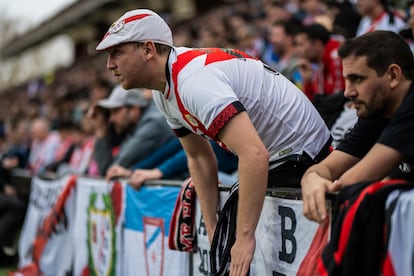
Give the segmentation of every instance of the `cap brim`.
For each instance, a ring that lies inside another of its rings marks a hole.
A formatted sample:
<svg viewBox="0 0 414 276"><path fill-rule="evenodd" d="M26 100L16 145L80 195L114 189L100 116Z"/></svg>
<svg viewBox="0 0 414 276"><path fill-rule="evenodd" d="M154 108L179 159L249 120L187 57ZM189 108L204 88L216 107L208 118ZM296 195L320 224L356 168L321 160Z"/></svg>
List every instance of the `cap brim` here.
<svg viewBox="0 0 414 276"><path fill-rule="evenodd" d="M115 34L111 34L106 37L97 45L96 50L99 51L104 51L110 48L125 42L121 38Z"/></svg>
<svg viewBox="0 0 414 276"><path fill-rule="evenodd" d="M121 104L112 102L113 101L105 100L99 100L96 105L106 109L111 109L118 108L122 106Z"/></svg>

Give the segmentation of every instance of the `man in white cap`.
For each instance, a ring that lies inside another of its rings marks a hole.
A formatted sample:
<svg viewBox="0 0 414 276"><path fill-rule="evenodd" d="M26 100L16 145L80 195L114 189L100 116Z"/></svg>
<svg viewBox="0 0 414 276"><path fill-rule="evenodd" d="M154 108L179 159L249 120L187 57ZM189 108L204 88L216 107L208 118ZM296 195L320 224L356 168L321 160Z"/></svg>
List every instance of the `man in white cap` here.
<svg viewBox="0 0 414 276"><path fill-rule="evenodd" d="M115 133L111 136L110 128L103 132L97 134L94 152L94 157L97 163L100 174L105 176L109 167L115 165L120 165L126 167L130 167L146 157L170 139L173 138L173 134L161 113L157 109L151 100L146 99L142 94L141 89L132 89L127 91L120 86L116 86L112 91L109 97L98 101L96 106L109 110L109 123ZM121 141L115 142L114 136L120 137Z"/></svg>
<svg viewBox="0 0 414 276"><path fill-rule="evenodd" d="M279 73L271 70L260 61L238 50L213 48L199 49L173 47L171 30L164 20L151 10L139 9L127 12L111 26L96 50L108 52L107 67L117 79L124 89L139 88L153 89L153 99L180 140L186 152L191 176L194 181L208 235L211 242L217 223L218 189L217 162L210 144L205 138L213 140L234 153L238 156L239 191L236 239L231 251L230 275L246 275L254 255L256 243L255 232L268 186L281 186L300 187L300 178L308 166L318 161L329 152L330 136L329 131L316 110L300 90Z"/></svg>

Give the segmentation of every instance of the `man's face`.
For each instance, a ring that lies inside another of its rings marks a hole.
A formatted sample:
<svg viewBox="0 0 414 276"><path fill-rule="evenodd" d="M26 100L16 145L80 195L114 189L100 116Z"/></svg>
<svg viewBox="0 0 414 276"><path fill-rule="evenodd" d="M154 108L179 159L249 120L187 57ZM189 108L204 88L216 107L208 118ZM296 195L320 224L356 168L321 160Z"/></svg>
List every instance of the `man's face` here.
<svg viewBox="0 0 414 276"><path fill-rule="evenodd" d="M276 53L280 54L278 55L283 55L285 51L285 45L291 37L287 37L282 26L276 25L277 26L272 26L269 35L269 40L273 46Z"/></svg>
<svg viewBox="0 0 414 276"><path fill-rule="evenodd" d="M409 8L409 16L408 25L411 29L413 33L414 31L414 5L411 5Z"/></svg>
<svg viewBox="0 0 414 276"><path fill-rule="evenodd" d="M343 64L343 75L345 79L345 90L344 95L352 100L353 103L359 117L364 118L378 115L382 116L386 115L390 102L391 89L387 77L387 72L382 76L378 76L375 70L367 66L366 61L366 57L360 57L350 56L342 60Z"/></svg>
<svg viewBox="0 0 414 276"><path fill-rule="evenodd" d="M124 89L139 88L146 87L145 82L147 78L147 70L145 70L145 60L144 49L140 47L135 43L125 43L113 47L108 50L108 54L107 67L113 74L117 80Z"/></svg>
<svg viewBox="0 0 414 276"><path fill-rule="evenodd" d="M362 16L365 16L370 14L374 8L376 6L380 3L379 2L378 0L358 0L356 4L357 10Z"/></svg>
<svg viewBox="0 0 414 276"><path fill-rule="evenodd" d="M312 45L312 41L309 39L305 33L299 33L295 36L295 40L296 50L300 56L301 57L307 59L312 62L318 62L318 56L316 51L316 45Z"/></svg>
<svg viewBox="0 0 414 276"><path fill-rule="evenodd" d="M115 131L119 134L123 133L128 130L131 124L130 119L129 113L130 111L128 107L121 107L119 108L115 108L110 110L110 116L109 121L114 127Z"/></svg>

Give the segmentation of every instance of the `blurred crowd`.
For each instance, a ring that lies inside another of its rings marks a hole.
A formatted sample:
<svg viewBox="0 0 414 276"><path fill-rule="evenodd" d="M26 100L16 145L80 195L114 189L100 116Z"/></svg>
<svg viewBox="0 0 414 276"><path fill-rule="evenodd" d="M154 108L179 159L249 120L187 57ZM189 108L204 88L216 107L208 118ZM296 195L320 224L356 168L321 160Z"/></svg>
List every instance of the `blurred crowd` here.
<svg viewBox="0 0 414 276"><path fill-rule="evenodd" d="M132 185L137 188L148 179L172 178L183 179L188 175L183 152L173 133L153 105L151 91L142 88L127 94L118 86L109 72L105 71L105 56L99 56L91 60L56 70L53 74L31 81L25 85L0 95L0 195L13 199L13 203L0 199L0 247L11 245L14 237L2 233L3 225L21 224L22 215L6 221L1 218L6 212L3 206L24 212L18 190L13 184L12 171L17 168L28 170L33 174L57 174L71 172L110 179L114 177L129 177ZM218 6L208 11L200 11L196 18L172 23L174 46L236 48L263 60L268 66L282 73L299 87L315 105L331 129L335 144L339 142L356 121L356 115L348 101L343 97L344 83L342 76L342 66L336 52L344 40L376 29L391 30L401 34L410 45L414 45L412 29L414 25L414 3L410 2L397 6L384 0L289 0L264 0L260 1L236 1ZM217 148L222 183L230 183L237 168L237 158Z"/></svg>

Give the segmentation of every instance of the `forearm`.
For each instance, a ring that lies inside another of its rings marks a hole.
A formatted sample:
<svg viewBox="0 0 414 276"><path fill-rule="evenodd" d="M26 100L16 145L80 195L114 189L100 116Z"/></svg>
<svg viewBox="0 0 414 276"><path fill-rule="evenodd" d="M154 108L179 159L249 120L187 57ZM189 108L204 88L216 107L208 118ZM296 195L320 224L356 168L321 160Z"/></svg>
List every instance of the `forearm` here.
<svg viewBox="0 0 414 276"><path fill-rule="evenodd" d="M302 182L307 180L307 179L312 177L315 175L316 175L325 179L330 180L334 180L331 172L328 167L322 164L317 164L308 168L304 174L302 178Z"/></svg>
<svg viewBox="0 0 414 276"><path fill-rule="evenodd" d="M216 162L212 162L214 159L200 157L198 158L188 158L188 164L191 177L193 182L195 186L197 198L201 207L203 217L206 227L210 242L213 236L217 222L216 214L218 203L218 177L217 166Z"/></svg>
<svg viewBox="0 0 414 276"><path fill-rule="evenodd" d="M243 160L243 158L239 158L239 199L238 204L237 227L237 235L236 240L243 237L254 237L256 228L261 212L266 192L268 177L268 160L265 158Z"/></svg>

